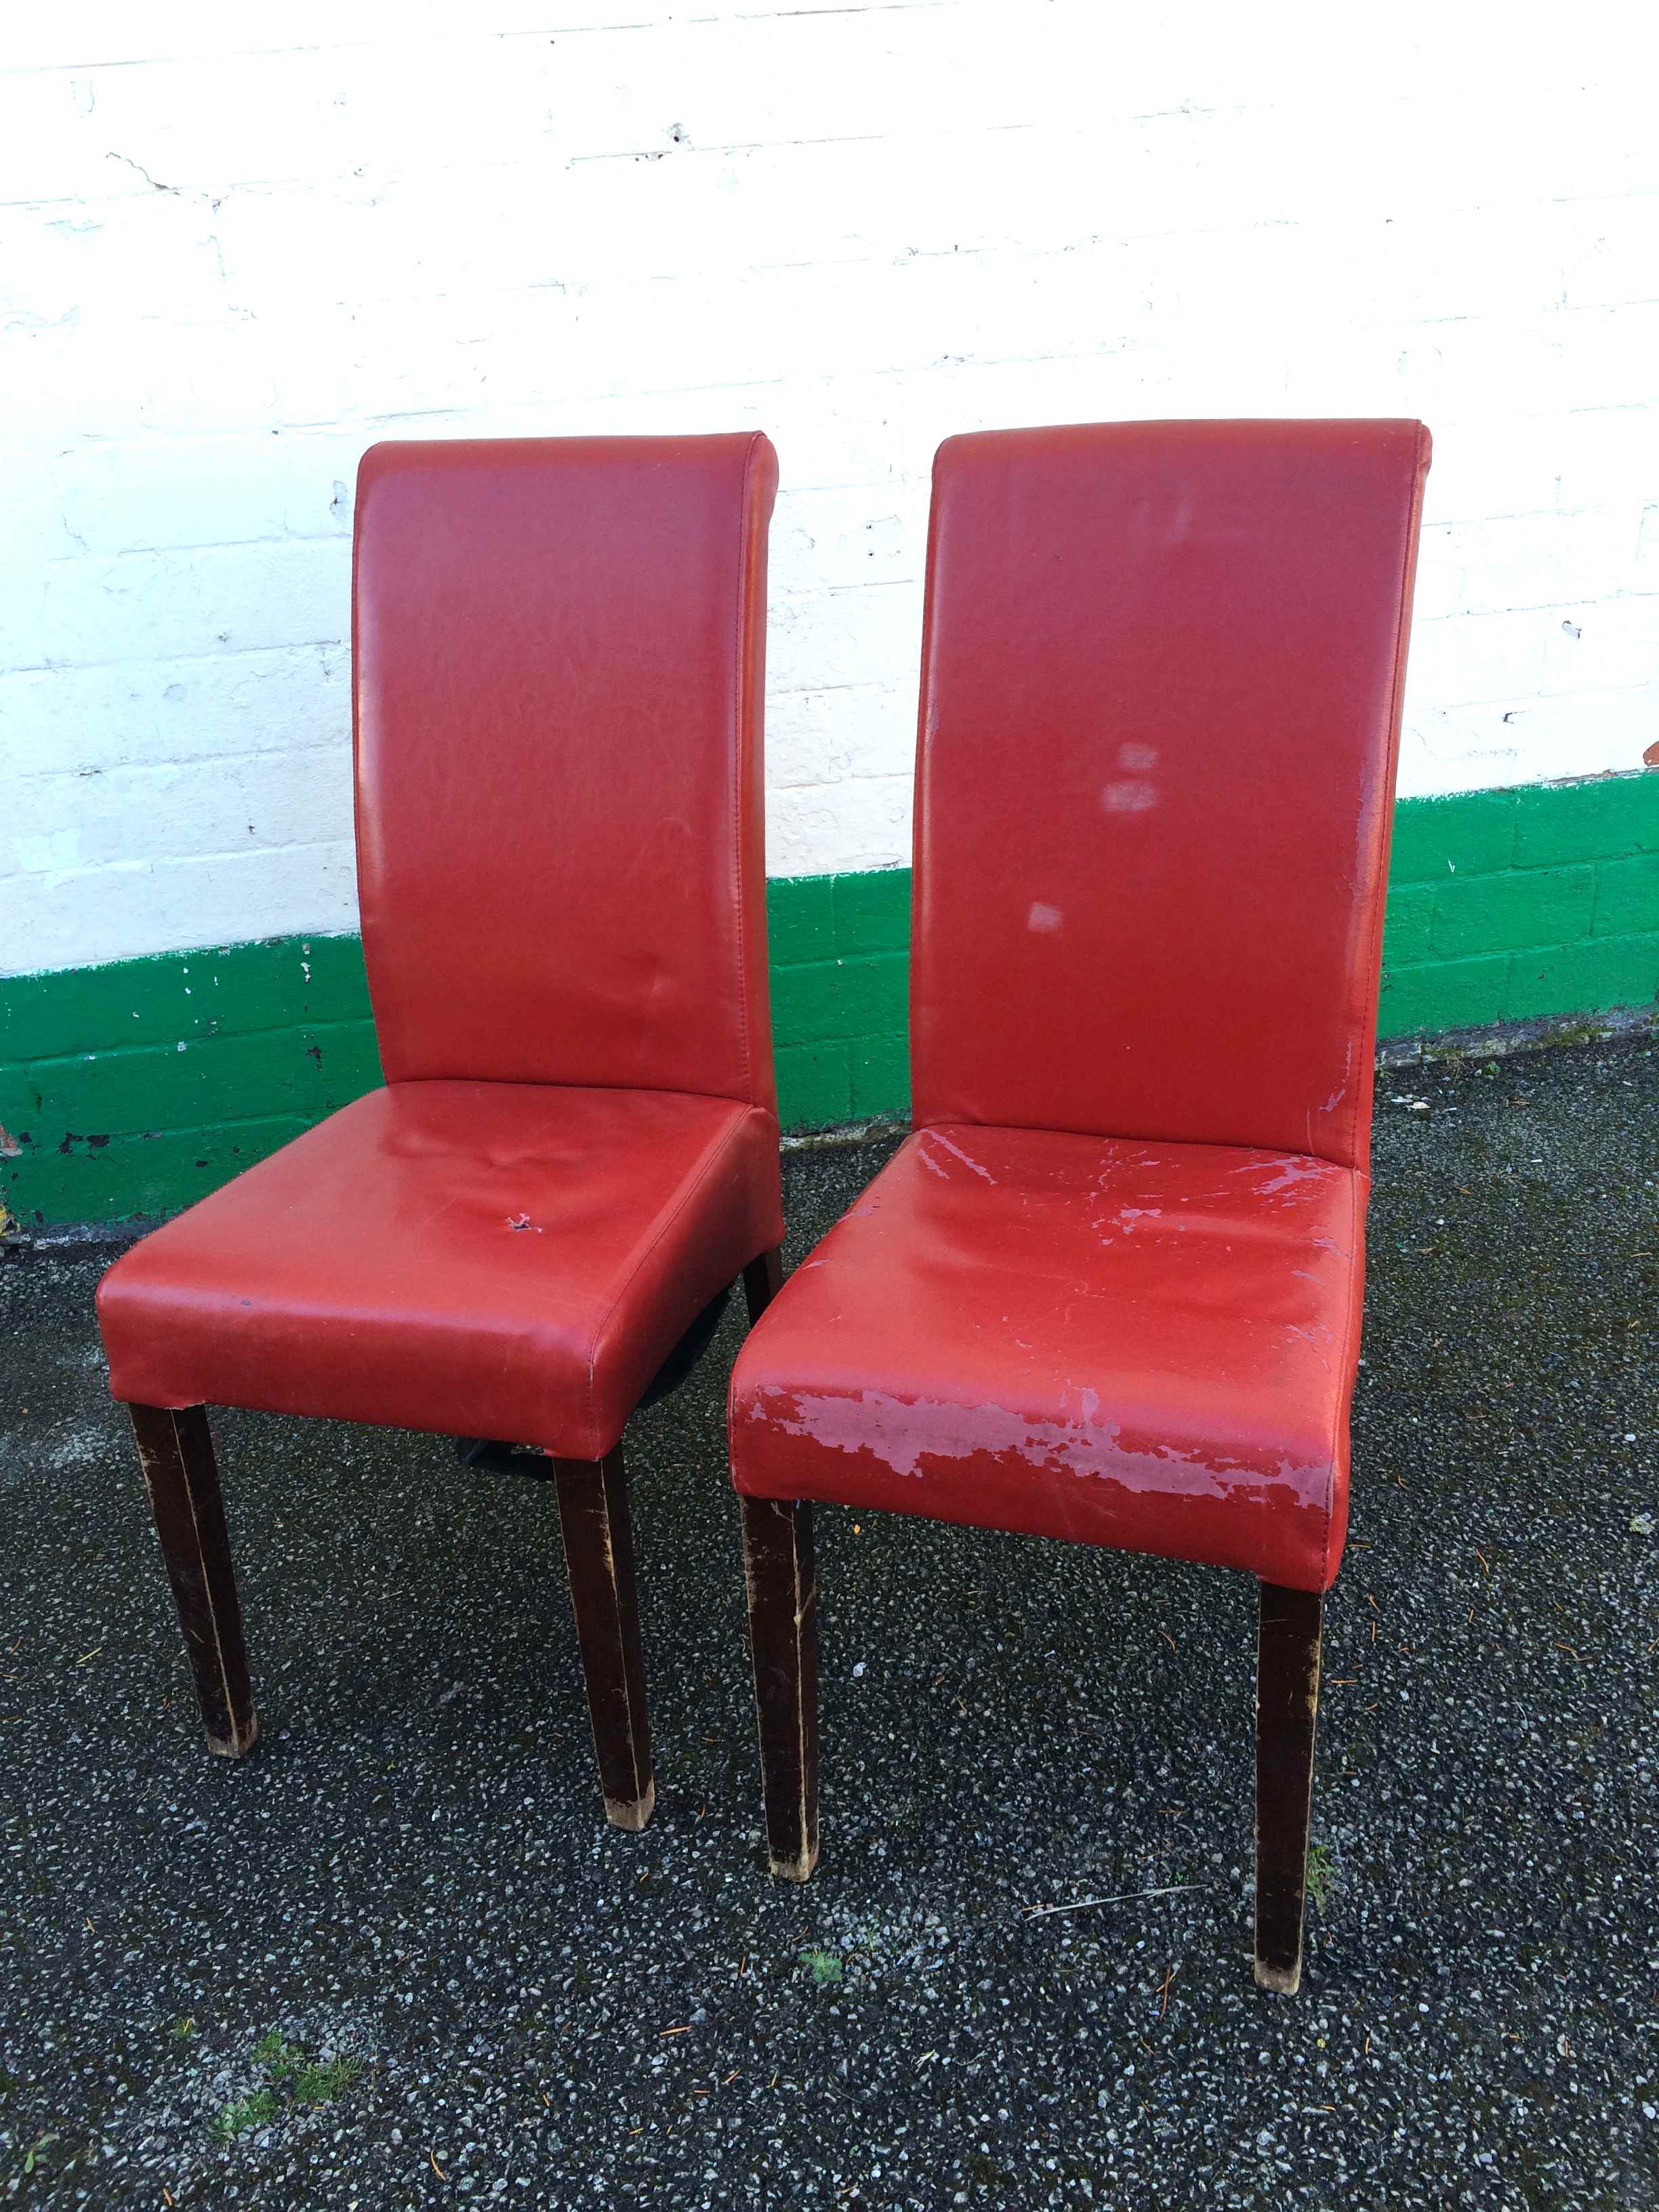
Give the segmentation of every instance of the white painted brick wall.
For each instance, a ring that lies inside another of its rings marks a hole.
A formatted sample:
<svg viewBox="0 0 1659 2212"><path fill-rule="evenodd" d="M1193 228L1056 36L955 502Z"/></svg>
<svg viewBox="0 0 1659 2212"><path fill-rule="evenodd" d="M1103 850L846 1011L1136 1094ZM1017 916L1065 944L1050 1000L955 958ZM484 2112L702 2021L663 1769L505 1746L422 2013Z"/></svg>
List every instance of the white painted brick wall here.
<svg viewBox="0 0 1659 2212"><path fill-rule="evenodd" d="M743 0L478 0L471 12L295 0L275 14L164 4L46 10L9 22L0 70L0 368L5 525L0 567L0 969L57 966L354 921L346 747L349 492L360 450L378 436L766 428L783 466L773 546L769 853L774 873L869 866L906 859L928 465L942 435L996 424L1190 414L1420 413L1436 433L1401 787L1415 794L1634 767L1659 734L1659 168L1652 28L1629 8L1476 6L1121 8L1105 0L903 0L830 9Z"/></svg>

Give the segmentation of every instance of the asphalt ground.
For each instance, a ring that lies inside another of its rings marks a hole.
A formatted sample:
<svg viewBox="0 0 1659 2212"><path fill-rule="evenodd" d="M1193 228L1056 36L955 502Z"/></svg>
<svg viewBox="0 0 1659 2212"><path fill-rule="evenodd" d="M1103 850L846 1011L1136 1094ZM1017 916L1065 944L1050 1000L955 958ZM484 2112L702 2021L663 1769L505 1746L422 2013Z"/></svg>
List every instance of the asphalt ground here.
<svg viewBox="0 0 1659 2212"><path fill-rule="evenodd" d="M205 1755L123 1414L107 1398L91 1297L107 1251L37 1251L0 1266L0 1810L6 1872L0 1942L0 2192L27 2204L126 2207L750 2206L1637 2208L1659 2203L1659 1909L1656 1909L1656 1663L1659 1652L1659 1063L1651 1034L1493 1061L1391 1069L1381 1079L1351 1548L1328 1607L1315 1831L1320 1890L1298 1999L1258 1992L1249 1962L1254 1590L1219 1571L821 1508L824 1850L817 1877L798 1890L766 1875L721 1407L737 1311L690 1385L636 1420L628 1438L658 1766L658 1814L642 1836L601 1820L552 1496L544 1484L461 1471L444 1439L232 1413L215 1416L264 1736L240 1766ZM796 1152L787 1162L792 1263L855 1195L888 1145ZM1131 1900L1034 1918L1026 1907L1128 1894Z"/></svg>

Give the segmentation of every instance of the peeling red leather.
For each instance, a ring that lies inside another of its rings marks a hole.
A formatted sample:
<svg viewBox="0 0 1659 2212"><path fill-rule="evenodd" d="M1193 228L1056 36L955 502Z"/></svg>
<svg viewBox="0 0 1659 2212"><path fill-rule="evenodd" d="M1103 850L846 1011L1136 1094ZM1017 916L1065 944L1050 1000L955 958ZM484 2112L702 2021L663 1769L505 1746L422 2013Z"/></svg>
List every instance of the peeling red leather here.
<svg viewBox="0 0 1659 2212"><path fill-rule="evenodd" d="M1232 1565L1285 1586L1322 1591L1337 1572L1347 1516L1348 1409L1357 1368L1379 954L1402 678L1428 434L1415 422L1211 422L1069 427L951 439L935 464L915 838L912 1021L915 1137L775 1300L746 1343L732 1379L733 1480L748 1495L826 1499Z"/></svg>
<svg viewBox="0 0 1659 2212"><path fill-rule="evenodd" d="M814 1498L1236 1566L1288 1585L1323 1589L1346 1506L1347 1429L1362 1280L1360 1179L1353 1171L1303 1156L950 1124L914 1135L789 1283L746 1343L732 1380L732 1462L739 1491Z"/></svg>
<svg viewBox="0 0 1659 2212"><path fill-rule="evenodd" d="M750 435L677 439L446 441L373 447L360 471L354 586L359 877L366 961L387 1088L357 1102L141 1242L105 1276L98 1304L117 1398L166 1407L212 1402L501 1438L583 1459L609 1451L643 1388L708 1299L782 1235L765 950L762 719L766 532L777 476L769 441Z"/></svg>

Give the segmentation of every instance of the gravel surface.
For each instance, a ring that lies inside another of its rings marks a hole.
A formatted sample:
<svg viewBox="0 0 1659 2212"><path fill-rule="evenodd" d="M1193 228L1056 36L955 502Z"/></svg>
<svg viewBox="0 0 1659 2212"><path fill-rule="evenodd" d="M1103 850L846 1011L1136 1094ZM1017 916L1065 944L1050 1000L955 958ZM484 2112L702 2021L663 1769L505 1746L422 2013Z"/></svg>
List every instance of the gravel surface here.
<svg viewBox="0 0 1659 2212"><path fill-rule="evenodd" d="M1498 1061L1390 1070L1382 1077L1352 1545L1330 1601L1315 1832L1325 1878L1299 1999L1257 1992L1249 1962L1253 1592L1243 1578L1160 1562L823 1509L823 1862L804 1891L766 1876L721 1413L736 1314L691 1383L629 1435L659 1771L657 1819L642 1837L610 1832L599 1815L552 1495L520 1478L463 1474L442 1439L236 1413L216 1417L264 1737L238 1767L205 1755L122 1414L108 1401L90 1301L104 1254L34 1254L0 1267L5 1540L0 1558L0 1808L9 1877L0 1948L0 2195L62 2207L759 2206L1636 2208L1659 2202L1659 1918L1655 1892L1659 1397L1651 1346L1659 1271L1659 1056L1643 1036ZM792 1263L854 1196L887 1146L791 1156ZM1030 1919L1022 1907L1178 1886L1174 1894Z"/></svg>

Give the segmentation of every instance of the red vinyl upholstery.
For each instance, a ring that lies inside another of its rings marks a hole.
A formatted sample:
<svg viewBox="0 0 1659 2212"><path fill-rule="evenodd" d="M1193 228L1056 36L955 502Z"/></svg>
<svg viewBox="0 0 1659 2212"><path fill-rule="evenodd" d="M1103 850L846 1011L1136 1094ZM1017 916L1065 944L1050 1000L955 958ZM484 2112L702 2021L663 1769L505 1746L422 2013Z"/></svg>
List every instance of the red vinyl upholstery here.
<svg viewBox="0 0 1659 2212"><path fill-rule="evenodd" d="M436 1077L678 1090L775 1106L766 966L761 726L765 612L765 535L776 485L776 456L761 435L403 443L372 447L360 468L355 593L358 865L364 947L383 1066L390 1082Z"/></svg>
<svg viewBox="0 0 1659 2212"><path fill-rule="evenodd" d="M767 1491L1244 1567L1281 1583L1323 1589L1346 1516L1346 1419L1359 1317L1358 1178L1307 1157L954 1124L915 1134L787 1286L743 1356L732 1439L741 1487L762 1474Z"/></svg>
<svg viewBox="0 0 1659 2212"><path fill-rule="evenodd" d="M636 1401L690 1320L780 1234L777 1130L770 1115L742 1103L681 1093L435 1080L395 1085L357 1100L150 1237L106 1277L100 1305L117 1398L162 1407L216 1403L538 1443L560 1456L595 1461L614 1447Z"/></svg>
<svg viewBox="0 0 1659 2212"><path fill-rule="evenodd" d="M963 437L945 443L936 463L917 806L912 1020L916 1122L944 1119L1285 1149L1356 1166L1366 1161L1381 926L1407 608L1427 434L1414 422L1213 422L1074 428Z"/></svg>
<svg viewBox="0 0 1659 2212"><path fill-rule="evenodd" d="M372 448L360 471L354 593L359 873L366 958L387 1088L355 1103L141 1242L106 1275L98 1302L116 1397L163 1408L217 1402L504 1438L587 1461L610 1451L642 1388L708 1298L782 1235L766 975L761 733L766 538L777 468L767 440L735 437L401 443Z"/></svg>
<svg viewBox="0 0 1659 2212"><path fill-rule="evenodd" d="M830 1500L1232 1565L1290 1588L1322 1591L1336 1573L1346 1522L1347 1413L1358 1357L1376 999L1400 702L1427 435L1414 422L1145 423L991 434L949 441L935 465L915 849L912 1033L915 1136L789 1284L744 1346L732 1379L732 1455L737 1488L750 1497Z"/></svg>

